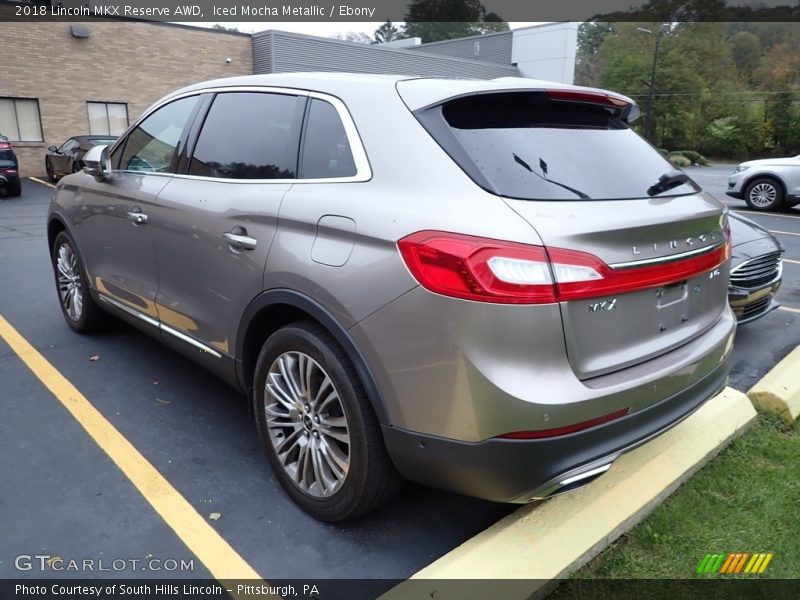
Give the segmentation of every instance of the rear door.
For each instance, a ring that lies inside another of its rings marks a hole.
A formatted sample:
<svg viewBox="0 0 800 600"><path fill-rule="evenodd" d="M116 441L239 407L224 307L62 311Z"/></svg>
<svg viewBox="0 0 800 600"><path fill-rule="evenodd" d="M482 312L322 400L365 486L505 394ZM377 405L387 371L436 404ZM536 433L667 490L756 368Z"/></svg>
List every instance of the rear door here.
<svg viewBox="0 0 800 600"><path fill-rule="evenodd" d="M549 92L525 90L465 95L415 112L420 121L477 184L499 196L534 228L546 245L557 284L569 360L578 378L586 379L631 366L685 344L710 328L727 309L728 249L722 205L674 168L628 126L636 107L627 99L593 91L560 89ZM597 276L594 281L574 282L576 264L584 266Z"/></svg>
<svg viewBox="0 0 800 600"><path fill-rule="evenodd" d="M164 339L179 349L186 349L188 343L205 347L211 369L222 363L214 359L234 354L234 339L240 318L249 302L261 291L265 262L276 230L279 207L296 176L299 138L305 100L303 96L255 91L251 90L216 93L204 120L198 119L199 133L181 172L166 185L153 208L152 233L158 258L160 281L157 300L162 323L172 335Z"/></svg>

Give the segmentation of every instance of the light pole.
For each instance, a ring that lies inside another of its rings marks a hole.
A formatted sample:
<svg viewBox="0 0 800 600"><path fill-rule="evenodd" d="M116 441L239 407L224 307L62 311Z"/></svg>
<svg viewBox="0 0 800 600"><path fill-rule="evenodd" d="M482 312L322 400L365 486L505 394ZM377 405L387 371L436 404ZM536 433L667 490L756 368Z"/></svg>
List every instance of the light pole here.
<svg viewBox="0 0 800 600"><path fill-rule="evenodd" d="M657 34L648 29L637 27L637 30L656 36L649 89L647 111L647 115L645 123L645 138L652 142L652 134L653 118L652 118L654 94L654 87L660 40L662 35L670 30L670 23L663 23L660 28Z"/></svg>

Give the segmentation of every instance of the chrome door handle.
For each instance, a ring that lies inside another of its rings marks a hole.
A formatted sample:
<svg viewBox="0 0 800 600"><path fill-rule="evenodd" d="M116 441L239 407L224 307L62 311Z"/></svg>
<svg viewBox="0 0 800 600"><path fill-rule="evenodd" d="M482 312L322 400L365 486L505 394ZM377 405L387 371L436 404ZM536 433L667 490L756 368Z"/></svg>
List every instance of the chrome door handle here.
<svg viewBox="0 0 800 600"><path fill-rule="evenodd" d="M256 248L257 243L256 239L246 235L242 235L229 232L223 233L223 238L227 241L232 248L239 250L252 250Z"/></svg>
<svg viewBox="0 0 800 600"><path fill-rule="evenodd" d="M142 225L146 224L148 219L147 215L140 212L132 211L127 213L128 219L133 222L134 225Z"/></svg>

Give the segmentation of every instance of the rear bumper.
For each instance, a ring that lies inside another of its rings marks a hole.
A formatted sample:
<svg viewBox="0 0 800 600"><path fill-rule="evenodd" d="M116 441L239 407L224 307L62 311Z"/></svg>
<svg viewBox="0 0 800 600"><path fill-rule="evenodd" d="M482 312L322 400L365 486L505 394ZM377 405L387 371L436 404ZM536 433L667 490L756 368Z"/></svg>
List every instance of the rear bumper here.
<svg viewBox="0 0 800 600"><path fill-rule="evenodd" d="M510 440L493 438L485 441L473 443L420 434L385 425L383 432L386 445L397 468L405 477L427 485L493 501L523 503L555 493L581 483L585 474L587 483L621 455L661 434L684 419L725 386L729 369L727 357L715 369L689 387L657 403L625 417L587 430L550 439L532 440Z"/></svg>

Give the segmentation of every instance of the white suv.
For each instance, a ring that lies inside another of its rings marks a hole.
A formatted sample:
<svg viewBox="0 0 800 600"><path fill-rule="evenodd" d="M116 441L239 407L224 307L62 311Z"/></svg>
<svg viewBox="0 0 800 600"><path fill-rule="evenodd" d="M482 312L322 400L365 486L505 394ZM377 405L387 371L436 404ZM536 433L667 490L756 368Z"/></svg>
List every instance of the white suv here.
<svg viewBox="0 0 800 600"><path fill-rule="evenodd" d="M800 155L790 158L775 158L749 161L741 163L730 176L728 186L727 195L739 199L744 199L751 210L760 211L774 211L779 210L785 206L792 206L800 203Z"/></svg>

